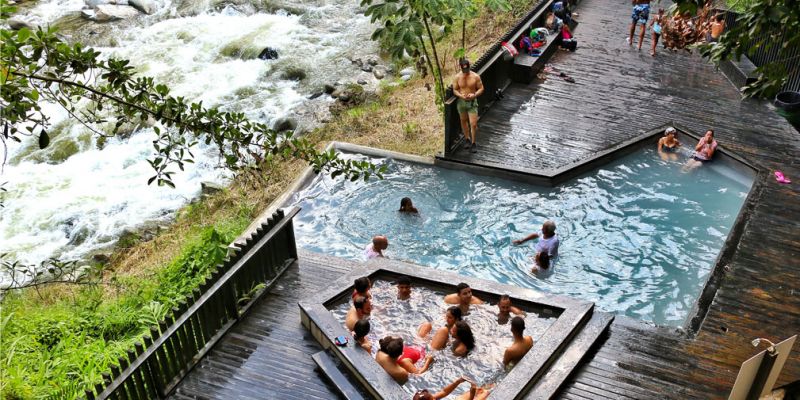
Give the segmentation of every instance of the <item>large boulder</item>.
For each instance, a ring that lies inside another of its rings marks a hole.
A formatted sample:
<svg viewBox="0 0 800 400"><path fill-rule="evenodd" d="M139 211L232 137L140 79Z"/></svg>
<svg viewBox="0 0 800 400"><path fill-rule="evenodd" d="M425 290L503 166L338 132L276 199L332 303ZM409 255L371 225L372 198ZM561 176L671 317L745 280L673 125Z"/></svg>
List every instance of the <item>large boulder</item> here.
<svg viewBox="0 0 800 400"><path fill-rule="evenodd" d="M34 25L22 20L16 19L8 19L7 22L9 26L12 30L19 30L23 28L27 28L32 31L36 30L36 27Z"/></svg>
<svg viewBox="0 0 800 400"><path fill-rule="evenodd" d="M143 13L147 14L151 14L157 11L157 7L155 3L151 0L127 0L128 4Z"/></svg>
<svg viewBox="0 0 800 400"><path fill-rule="evenodd" d="M293 131L297 128L298 124L296 119L291 117L280 117L273 120L271 128L274 131L280 132L287 131Z"/></svg>
<svg viewBox="0 0 800 400"><path fill-rule="evenodd" d="M279 57L277 50L270 47L265 47L258 56L259 59L264 60L271 60L278 59Z"/></svg>
<svg viewBox="0 0 800 400"><path fill-rule="evenodd" d="M94 10L82 10L82 15L87 18L99 22L103 22L131 18L139 15L139 11L130 6L122 5L102 4L94 8Z"/></svg>

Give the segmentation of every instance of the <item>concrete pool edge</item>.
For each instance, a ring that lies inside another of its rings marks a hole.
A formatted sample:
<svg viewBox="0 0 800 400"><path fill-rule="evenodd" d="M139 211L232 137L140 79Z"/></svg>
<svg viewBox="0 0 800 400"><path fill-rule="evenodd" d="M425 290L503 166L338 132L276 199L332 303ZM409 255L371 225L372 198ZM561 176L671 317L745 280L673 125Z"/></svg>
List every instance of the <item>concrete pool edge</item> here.
<svg viewBox="0 0 800 400"><path fill-rule="evenodd" d="M362 276L391 276L408 275L416 285L434 286L454 291L456 282L462 281L471 285L478 296L495 298L501 294L508 294L519 304L534 304L546 308L563 310L536 342L531 350L497 386L489 399L521 399L549 371L550 365L556 361L593 314L608 314L595 311L593 303L538 291L460 275L453 273L391 260L380 259L362 263L343 261L352 267L351 271L312 297L299 302L302 323L323 347L331 350L374 398L393 399L405 398L409 395L386 374L368 354L352 345L338 347L333 344L333 338L340 335L351 336L341 322L337 321L325 305L351 293L353 279ZM326 256L340 261L337 257Z"/></svg>

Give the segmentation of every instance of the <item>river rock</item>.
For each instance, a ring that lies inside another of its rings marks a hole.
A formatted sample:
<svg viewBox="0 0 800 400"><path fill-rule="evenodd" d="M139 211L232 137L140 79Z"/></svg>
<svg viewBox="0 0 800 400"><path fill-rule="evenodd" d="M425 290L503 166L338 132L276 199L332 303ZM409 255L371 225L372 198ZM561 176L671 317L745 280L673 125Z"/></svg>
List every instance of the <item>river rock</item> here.
<svg viewBox="0 0 800 400"><path fill-rule="evenodd" d="M357 83L361 85L366 85L368 82L364 79L360 79L356 81L358 82Z"/></svg>
<svg viewBox="0 0 800 400"><path fill-rule="evenodd" d="M333 94L336 89L336 87L334 85L330 84L325 84L323 89L325 94Z"/></svg>
<svg viewBox="0 0 800 400"><path fill-rule="evenodd" d="M258 56L259 59L264 60L271 60L278 59L279 57L277 50L270 47L265 47Z"/></svg>
<svg viewBox="0 0 800 400"><path fill-rule="evenodd" d="M399 78L403 81L408 81L413 77L410 75L403 75Z"/></svg>
<svg viewBox="0 0 800 400"><path fill-rule="evenodd" d="M413 67L409 67L402 69L399 73L399 75L402 77L408 76L409 78L413 76L415 73L416 72L414 68Z"/></svg>
<svg viewBox="0 0 800 400"><path fill-rule="evenodd" d="M201 182L201 195L212 195L222 191L226 188L224 186L216 183L208 181L203 181L205 182Z"/></svg>
<svg viewBox="0 0 800 400"><path fill-rule="evenodd" d="M94 21L101 22L131 18L140 14L135 8L125 5L120 5L104 4L96 7L92 10L82 10L82 15Z"/></svg>
<svg viewBox="0 0 800 400"><path fill-rule="evenodd" d="M102 253L97 253L92 256L92 261L98 264L102 264L104 265L110 262L111 257L110 254Z"/></svg>
<svg viewBox="0 0 800 400"><path fill-rule="evenodd" d="M381 66L377 66L373 68L373 76L377 79L384 79L386 75L386 71L385 67Z"/></svg>
<svg viewBox="0 0 800 400"><path fill-rule="evenodd" d="M157 11L157 7L155 3L151 0L125 0L128 4L136 9L141 12L147 14L151 14Z"/></svg>
<svg viewBox="0 0 800 400"><path fill-rule="evenodd" d="M291 117L280 117L273 120L271 129L278 132L287 131L292 131L296 129L298 124L296 119Z"/></svg>
<svg viewBox="0 0 800 400"><path fill-rule="evenodd" d="M17 19L8 19L7 22L9 26L12 30L19 30L23 28L27 28L32 31L36 30L35 26L25 21Z"/></svg>
<svg viewBox="0 0 800 400"><path fill-rule="evenodd" d="M360 68L362 71L367 72L371 72L373 68L372 67L371 65L367 64L363 64Z"/></svg>
<svg viewBox="0 0 800 400"><path fill-rule="evenodd" d="M375 66L377 65L379 61L377 57L370 57L367 59L367 63L371 66Z"/></svg>

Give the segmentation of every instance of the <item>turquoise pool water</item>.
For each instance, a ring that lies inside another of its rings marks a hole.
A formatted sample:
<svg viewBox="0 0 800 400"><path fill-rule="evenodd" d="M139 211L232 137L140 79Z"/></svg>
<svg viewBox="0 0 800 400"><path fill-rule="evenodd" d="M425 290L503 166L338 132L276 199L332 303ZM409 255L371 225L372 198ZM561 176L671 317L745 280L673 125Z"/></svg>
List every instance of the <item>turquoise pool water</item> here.
<svg viewBox="0 0 800 400"><path fill-rule="evenodd" d="M312 251L360 260L373 235L383 234L389 237L388 257L481 278L593 301L603 310L665 325L681 325L686 320L752 184L752 179L720 163L710 163L688 174L680 171L686 156L677 161L662 161L653 150L644 149L552 189L414 163L352 155L352 157L388 165L387 179L353 183L319 176L291 200L303 209L294 222L298 246ZM511 241L539 229L545 219L555 220L561 244L556 265L544 274L531 274L535 240L515 247ZM421 215L403 215L397 212L401 197L411 197Z"/></svg>

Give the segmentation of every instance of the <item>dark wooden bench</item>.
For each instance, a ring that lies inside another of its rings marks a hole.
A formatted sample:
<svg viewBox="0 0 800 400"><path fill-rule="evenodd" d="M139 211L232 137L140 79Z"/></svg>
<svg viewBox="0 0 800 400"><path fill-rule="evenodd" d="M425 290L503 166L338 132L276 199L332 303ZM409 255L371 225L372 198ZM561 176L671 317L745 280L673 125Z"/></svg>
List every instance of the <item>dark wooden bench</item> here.
<svg viewBox="0 0 800 400"><path fill-rule="evenodd" d="M320 371L336 388L340 392L344 399L351 400L365 400L366 398L361 392L348 378L341 370L338 360L325 350L314 354L312 358L318 367Z"/></svg>
<svg viewBox="0 0 800 400"><path fill-rule="evenodd" d="M719 66L720 69L736 88L741 89L741 88L754 82L757 78L755 71L757 67L745 56L743 55L738 62L734 59L721 62Z"/></svg>
<svg viewBox="0 0 800 400"><path fill-rule="evenodd" d="M531 56L522 52L515 57L513 68L511 72L511 77L514 82L529 84L544 67L548 60L561 44L561 33L559 32L554 34L548 35L547 43L539 49L541 53L537 56Z"/></svg>

